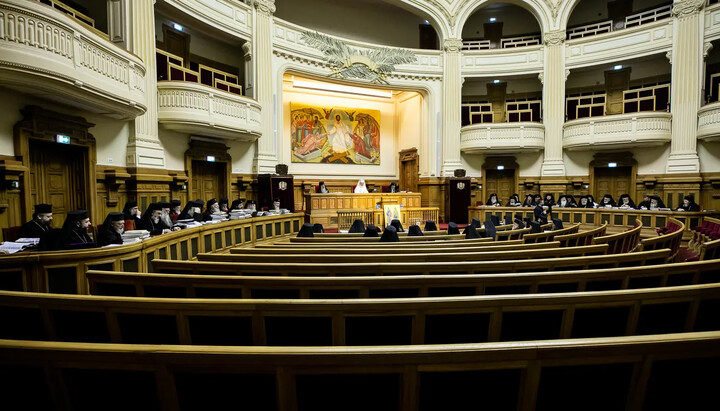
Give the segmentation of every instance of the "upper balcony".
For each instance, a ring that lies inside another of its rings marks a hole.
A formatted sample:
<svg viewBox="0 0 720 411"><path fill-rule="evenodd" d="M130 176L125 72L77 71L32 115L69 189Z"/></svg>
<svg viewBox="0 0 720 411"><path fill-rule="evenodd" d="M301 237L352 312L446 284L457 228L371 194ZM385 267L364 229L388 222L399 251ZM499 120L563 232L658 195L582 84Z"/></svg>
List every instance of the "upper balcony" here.
<svg viewBox="0 0 720 411"><path fill-rule="evenodd" d="M157 50L158 86L158 121L166 129L184 133L240 141L254 141L261 136L261 106L256 100L242 96L242 88L236 75L218 70L201 64L195 66L196 70L186 68L182 58L161 50Z"/></svg>
<svg viewBox="0 0 720 411"><path fill-rule="evenodd" d="M145 66L140 58L108 41L107 35L94 29L92 20L55 1L53 7L35 1L21 0L0 0L0 15L2 19L0 26L0 49L0 83L8 87L49 100L121 119L132 119L146 112L147 101L145 86Z"/></svg>
<svg viewBox="0 0 720 411"><path fill-rule="evenodd" d="M538 151L544 148L544 125L540 122L541 100L506 101L504 113L493 109L493 105L489 103L466 103L462 105L464 127L461 128L461 151L468 154L488 152L503 153Z"/></svg>
<svg viewBox="0 0 720 411"><path fill-rule="evenodd" d="M714 102L701 107L698 113L698 139L706 141L720 141L720 102Z"/></svg>

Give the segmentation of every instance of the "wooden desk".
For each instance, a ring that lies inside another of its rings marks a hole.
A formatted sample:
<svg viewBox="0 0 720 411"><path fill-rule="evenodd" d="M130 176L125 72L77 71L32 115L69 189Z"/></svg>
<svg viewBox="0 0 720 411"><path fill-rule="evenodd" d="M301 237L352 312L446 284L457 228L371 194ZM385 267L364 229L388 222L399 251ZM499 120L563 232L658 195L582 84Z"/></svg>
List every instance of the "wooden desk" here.
<svg viewBox="0 0 720 411"><path fill-rule="evenodd" d="M608 231L611 233L623 231L633 226L636 219L641 220L643 227L642 236L656 236L656 229L666 225L670 218L674 218L685 224L685 233L683 237L686 241L691 238L694 227L701 225L704 217L720 217L720 212L687 212L665 211L633 210L594 208L565 208L553 207L553 217L561 219L566 224L574 224L579 223L583 224L582 230L586 230L592 227L599 227L604 222L608 222ZM492 215L497 215L502 219L506 213L522 213L524 217L533 217L533 207L497 207L481 206L468 208L469 218L477 218L481 221L486 221Z"/></svg>
<svg viewBox="0 0 720 411"><path fill-rule="evenodd" d="M320 223L326 228L337 228L338 224L338 219L337 212L345 210L375 210L378 203L394 204L392 203L400 204L405 208L417 208L421 207L421 193L373 193L365 194L343 193L331 193L325 194L313 193L306 195L306 209L310 216L311 223Z"/></svg>
<svg viewBox="0 0 720 411"><path fill-rule="evenodd" d="M22 291L80 294L87 293L86 271L91 269L100 270L114 270L130 272L152 272L152 260L157 259L168 259L176 261L184 261L194 259L197 254L221 250L242 244L254 243L258 240L283 237L298 232L303 223L303 213L290 214L229 221L182 230L150 238L141 242L120 246L70 251L32 252L23 252L8 256L0 256L0 289Z"/></svg>

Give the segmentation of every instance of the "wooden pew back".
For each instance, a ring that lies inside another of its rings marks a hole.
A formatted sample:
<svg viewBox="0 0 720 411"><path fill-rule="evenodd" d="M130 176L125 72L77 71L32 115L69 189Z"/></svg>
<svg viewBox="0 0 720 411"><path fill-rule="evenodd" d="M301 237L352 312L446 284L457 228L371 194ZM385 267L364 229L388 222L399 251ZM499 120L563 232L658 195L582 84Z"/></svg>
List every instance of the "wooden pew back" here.
<svg viewBox="0 0 720 411"><path fill-rule="evenodd" d="M141 403L165 410L190 409L223 409L229 406L257 410L325 409L328 403L340 409L462 409L470 405L495 409L561 409L569 404L584 404L591 398L595 409L705 409L716 402L717 365L720 354L720 332L695 333L550 341L390 347L262 347L126 345L55 342L0 341L0 361L15 372L6 382L5 402L26 405L28 409L95 409L100 404L112 403L117 409L137 409Z"/></svg>
<svg viewBox="0 0 720 411"><path fill-rule="evenodd" d="M592 246L557 248L542 249L498 250L492 249L479 252L462 250L443 253L396 253L390 252L369 254L362 252L349 250L344 254L332 254L318 253L312 254L296 253L279 255L275 254L223 254L206 253L197 255L198 261L232 262L248 263L274 261L301 261L305 263L330 264L343 263L403 262L446 262L450 264L461 261L481 261L535 259L570 257L606 254L608 249L606 244Z"/></svg>
<svg viewBox="0 0 720 411"><path fill-rule="evenodd" d="M640 242L640 246L639 250L644 251L656 249L662 249L666 248L672 251L669 262L675 261L675 259L679 251L685 229L685 224L680 221L670 217L669 221L677 226L677 230L667 234L660 235L656 237L647 239L642 239Z"/></svg>
<svg viewBox="0 0 720 411"><path fill-rule="evenodd" d="M643 225L640 220L636 220L633 228L623 232L605 236L595 237L592 240L592 244L609 244L608 254L621 254L635 251L639 246L639 240Z"/></svg>
<svg viewBox="0 0 720 411"><path fill-rule="evenodd" d="M569 247L587 245L592 244L592 238L605 235L607 227L607 223L605 223L597 228L585 231L578 232L574 234L570 234L558 236L553 237L555 241L559 241L561 243L561 247Z"/></svg>
<svg viewBox="0 0 720 411"><path fill-rule="evenodd" d="M323 255L336 254L347 254L351 252L366 254L384 254L388 253L397 254L430 253L479 252L488 251L521 250L542 249L555 248L559 247L559 242L553 242L529 244L524 244L518 240L499 243L495 242L482 243L482 246L466 247L446 247L441 244L436 244L435 247L420 246L416 247L395 247L389 248L373 246L333 247L306 247L301 245L289 246L281 246L277 245L270 247L258 248L234 248L230 250L230 254L252 255L253 254L315 254L319 253Z"/></svg>
<svg viewBox="0 0 720 411"><path fill-rule="evenodd" d="M577 233L579 231L580 223L578 223L571 226L558 230L547 231L542 233L526 234L523 237L523 242L527 244L530 243L536 243L549 242L553 241L555 236L559 236L564 235Z"/></svg>
<svg viewBox="0 0 720 411"><path fill-rule="evenodd" d="M146 274L100 271L89 271L86 275L91 295L169 298L249 298L316 299L384 298L443 297L476 295L523 294L594 291L647 288L720 282L720 259L696 262L638 267L531 273L455 275L451 276L386 276L344 277L253 277L212 275Z"/></svg>
<svg viewBox="0 0 720 411"><path fill-rule="evenodd" d="M656 250L647 252L632 253L617 255L607 255L540 259L534 260L513 260L497 261L428 262L418 263L408 262L386 263L348 263L322 264L287 262L271 263L238 263L194 261L190 262L181 262L157 259L153 261L154 272L188 274L222 274L229 275L330 276L402 275L462 274L501 273L584 269L650 265L664 263L669 256L670 250Z"/></svg>
<svg viewBox="0 0 720 411"><path fill-rule="evenodd" d="M10 339L141 344L202 344L295 346L366 345L396 345L536 340L720 330L716 309L720 293L720 283L648 289L576 293L363 300L242 300L162 299L44 294L0 291L1 338Z"/></svg>

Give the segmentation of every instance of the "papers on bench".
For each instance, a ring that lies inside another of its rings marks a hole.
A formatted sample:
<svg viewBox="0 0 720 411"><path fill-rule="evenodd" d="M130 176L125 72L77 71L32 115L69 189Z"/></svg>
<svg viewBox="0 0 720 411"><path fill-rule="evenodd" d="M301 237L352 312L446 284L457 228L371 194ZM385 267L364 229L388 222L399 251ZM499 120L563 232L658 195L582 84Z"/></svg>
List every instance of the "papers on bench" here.
<svg viewBox="0 0 720 411"><path fill-rule="evenodd" d="M15 253L34 246L34 244L15 242L6 241L0 245L0 250L4 250L11 254Z"/></svg>
<svg viewBox="0 0 720 411"><path fill-rule="evenodd" d="M126 231L122 234L123 242L124 244L131 243L138 241L142 239L151 237L149 231L145 230L130 230Z"/></svg>

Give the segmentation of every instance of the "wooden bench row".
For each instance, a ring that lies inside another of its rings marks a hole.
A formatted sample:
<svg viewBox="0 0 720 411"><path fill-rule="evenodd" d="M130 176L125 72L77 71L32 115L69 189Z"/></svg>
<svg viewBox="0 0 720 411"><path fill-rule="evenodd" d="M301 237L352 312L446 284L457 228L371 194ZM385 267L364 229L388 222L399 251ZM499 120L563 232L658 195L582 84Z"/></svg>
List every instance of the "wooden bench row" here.
<svg viewBox="0 0 720 411"><path fill-rule="evenodd" d="M424 253L431 254L463 252L476 252L516 250L539 250L559 247L559 242L545 242L524 244L521 239L512 241L475 243L471 246L458 247L442 244L436 244L432 247L423 246L393 247L379 247L374 245L351 247L316 247L300 245L278 245L267 247L244 248L240 247L230 249L230 254L241 255L252 255L256 254L273 255L298 254L311 255L315 254L328 255L337 254L346 255L350 253L360 253L364 255L373 254L403 254Z"/></svg>
<svg viewBox="0 0 720 411"><path fill-rule="evenodd" d="M626 231L614 234L594 237L591 241L591 244L605 244L609 245L608 254L621 254L635 251L639 246L640 240L640 236L643 226L641 220L636 220L634 227Z"/></svg>
<svg viewBox="0 0 720 411"><path fill-rule="evenodd" d="M720 332L695 333L533 342L391 347L214 347L57 343L0 340L0 362L11 372L0 389L7 404L23 404L24 409L152 409L173 410L238 408L256 411L295 411L331 409L397 411L435 411L473 407L497 410L520 410L569 409L571 403L579 409L617 410L690 409L717 409L719 405L715 388L720 384L717 368L720 361Z"/></svg>
<svg viewBox="0 0 720 411"><path fill-rule="evenodd" d="M282 277L253 277L218 275L146 274L100 271L90 271L86 274L91 295L167 298L277 299L327 299L435 297L481 295L555 293L647 288L720 282L720 260L697 262L637 267L532 273L454 275L450 276Z"/></svg>
<svg viewBox="0 0 720 411"><path fill-rule="evenodd" d="M633 290L545 294L362 300L255 300L163 299L45 294L2 291L0 295L0 339L11 339L148 344L298 346L435 344L535 340L654 334L720 330L720 283Z"/></svg>
<svg viewBox="0 0 720 411"><path fill-rule="evenodd" d="M524 243L528 244L531 243L536 243L549 242L554 241L554 237L564 235L574 234L579 232L580 223L557 230L545 231L541 233L537 233L525 234L522 238Z"/></svg>
<svg viewBox="0 0 720 411"><path fill-rule="evenodd" d="M527 272L540 271L577 270L650 265L665 263L670 254L670 250L657 250L653 251L630 253L626 254L520 260L439 262L421 262L340 263L328 264L286 262L276 257L275 262L265 263L243 263L196 261L184 262L168 260L153 260L154 272L185 274L206 274L260 276L274 275L283 276L353 276L467 274Z"/></svg>
<svg viewBox="0 0 720 411"><path fill-rule="evenodd" d="M561 247L571 247L576 246L589 245L592 243L592 239L596 237L604 236L606 232L608 224L604 223L600 226L593 229L564 235L554 236L553 240L561 242Z"/></svg>
<svg viewBox="0 0 720 411"><path fill-rule="evenodd" d="M241 263L258 263L272 261L282 264L288 262L300 261L304 263L329 264L344 263L408 262L446 262L450 264L463 261L487 261L555 258L600 255L606 255L608 248L607 244L589 246L562 248L501 250L497 250L493 247L482 251L468 251L463 249L456 251L441 253L427 253L423 252L411 253L395 253L389 250L382 253L370 253L347 251L343 254L314 253L308 254L297 252L282 254L223 254L205 253L197 255L198 261L205 261Z"/></svg>
<svg viewBox="0 0 720 411"><path fill-rule="evenodd" d="M675 261L680 249L683 235L685 231L685 224L678 220L670 218L668 223L673 226L675 231L665 233L656 237L644 239L640 240L640 246L638 250L645 251L659 249L670 249L672 253L668 261Z"/></svg>

